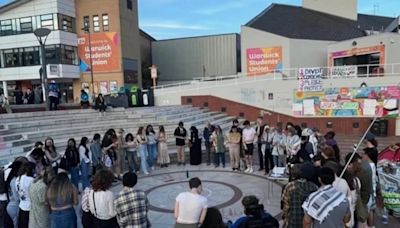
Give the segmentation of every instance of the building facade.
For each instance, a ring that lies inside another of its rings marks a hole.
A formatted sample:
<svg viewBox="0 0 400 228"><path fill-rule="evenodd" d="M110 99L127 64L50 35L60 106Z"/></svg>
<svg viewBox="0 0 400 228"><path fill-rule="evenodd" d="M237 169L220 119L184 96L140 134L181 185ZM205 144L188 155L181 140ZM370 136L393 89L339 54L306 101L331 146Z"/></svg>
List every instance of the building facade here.
<svg viewBox="0 0 400 228"><path fill-rule="evenodd" d="M16 103L15 92L20 94L30 90L36 92L36 100L39 100L42 93L40 76L39 71L41 67L41 56L39 43L33 32L39 28L47 28L52 30L47 39L45 48L48 74L48 79L57 81L61 91L61 101L72 100L72 81L79 78L79 61L77 53L77 39L75 21L75 7L74 0L36 0L32 1L20 0L8 4L0 8L0 57L1 55L0 79L5 95L9 97L10 103Z"/></svg>

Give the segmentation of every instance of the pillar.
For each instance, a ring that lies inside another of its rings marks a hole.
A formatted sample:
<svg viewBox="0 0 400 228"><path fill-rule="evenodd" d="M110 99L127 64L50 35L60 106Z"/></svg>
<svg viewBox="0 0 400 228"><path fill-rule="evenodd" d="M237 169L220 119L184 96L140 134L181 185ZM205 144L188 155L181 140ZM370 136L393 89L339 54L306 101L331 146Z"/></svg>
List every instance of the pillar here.
<svg viewBox="0 0 400 228"><path fill-rule="evenodd" d="M9 98L8 95L7 81L3 81L3 85L4 97L8 99Z"/></svg>

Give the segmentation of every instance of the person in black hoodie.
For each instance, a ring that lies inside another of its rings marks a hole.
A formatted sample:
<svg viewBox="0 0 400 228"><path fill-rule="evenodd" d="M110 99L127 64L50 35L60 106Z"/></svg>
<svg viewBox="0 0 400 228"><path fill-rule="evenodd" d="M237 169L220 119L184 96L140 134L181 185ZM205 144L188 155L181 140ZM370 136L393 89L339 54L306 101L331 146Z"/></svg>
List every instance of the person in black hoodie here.
<svg viewBox="0 0 400 228"><path fill-rule="evenodd" d="M70 138L68 141L68 145L65 152L65 157L67 161L68 171L71 176L71 181L76 188L76 189L80 189L78 188L79 180L79 163L80 161L79 152L77 148L76 142L74 138Z"/></svg>
<svg viewBox="0 0 400 228"><path fill-rule="evenodd" d="M190 129L190 145L189 143L190 149L190 164L193 165L200 165L202 161L201 140L199 137L198 133L198 129L194 126L193 125Z"/></svg>

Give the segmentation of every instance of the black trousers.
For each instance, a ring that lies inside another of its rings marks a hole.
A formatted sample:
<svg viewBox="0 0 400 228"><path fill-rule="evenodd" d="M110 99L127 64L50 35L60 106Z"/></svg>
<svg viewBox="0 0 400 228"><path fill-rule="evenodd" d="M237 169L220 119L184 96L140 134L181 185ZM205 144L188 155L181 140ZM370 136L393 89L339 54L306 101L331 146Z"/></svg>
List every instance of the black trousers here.
<svg viewBox="0 0 400 228"><path fill-rule="evenodd" d="M265 159L262 153L262 144L260 143L256 144L258 145L257 147L258 153L259 163L260 169L264 169Z"/></svg>
<svg viewBox="0 0 400 228"><path fill-rule="evenodd" d="M264 162L265 166L265 171L268 172L273 169L274 165L272 153L272 149L270 148L268 149L266 149L265 154L265 158Z"/></svg>
<svg viewBox="0 0 400 228"><path fill-rule="evenodd" d="M211 156L211 143L206 141L205 142L206 151L207 157L207 165L211 164L211 159L212 161Z"/></svg>
<svg viewBox="0 0 400 228"><path fill-rule="evenodd" d="M101 220L96 218L95 221L95 226L93 227L100 228L119 228L119 225L116 217L114 217L108 220Z"/></svg>
<svg viewBox="0 0 400 228"><path fill-rule="evenodd" d="M58 110L58 98L51 96L48 98L50 101L50 110Z"/></svg>
<svg viewBox="0 0 400 228"><path fill-rule="evenodd" d="M18 228L29 228L29 211L26 211L19 209L19 213L18 217L19 215L18 222Z"/></svg>

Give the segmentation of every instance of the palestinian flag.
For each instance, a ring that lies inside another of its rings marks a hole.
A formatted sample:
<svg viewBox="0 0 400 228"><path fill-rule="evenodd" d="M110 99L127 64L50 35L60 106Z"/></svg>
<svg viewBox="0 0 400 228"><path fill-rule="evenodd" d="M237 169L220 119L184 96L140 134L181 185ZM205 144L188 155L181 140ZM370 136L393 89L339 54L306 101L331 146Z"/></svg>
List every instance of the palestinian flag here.
<svg viewBox="0 0 400 228"><path fill-rule="evenodd" d="M383 108L383 117L386 118L397 118L399 116L399 112L398 107L394 107L396 108Z"/></svg>

